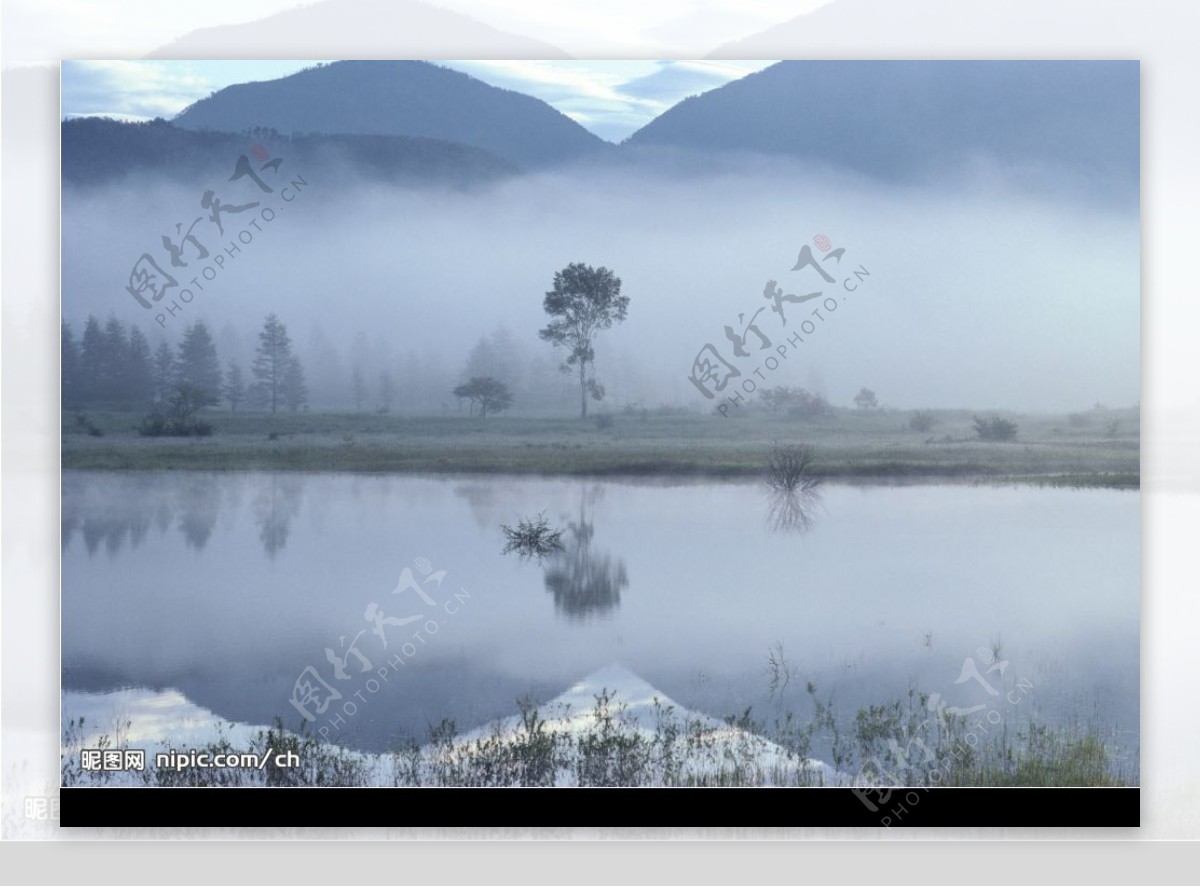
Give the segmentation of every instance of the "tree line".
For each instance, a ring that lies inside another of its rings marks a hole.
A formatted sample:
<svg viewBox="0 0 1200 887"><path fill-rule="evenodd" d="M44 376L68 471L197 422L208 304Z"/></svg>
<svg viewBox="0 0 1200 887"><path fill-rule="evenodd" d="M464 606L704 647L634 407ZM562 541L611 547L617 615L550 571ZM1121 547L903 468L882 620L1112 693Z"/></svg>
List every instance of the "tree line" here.
<svg viewBox="0 0 1200 887"><path fill-rule="evenodd" d="M356 334L352 348L353 360L348 373L331 342L316 330L306 352L313 375L314 399L320 407L348 405L386 415L401 400L408 409L448 408L444 398L451 395L481 418L507 409L519 401L523 409L560 408L569 392L557 381L574 375L581 418L587 418L589 402L601 402L607 394L595 375L596 341L600 334L626 318L630 298L621 294L621 280L607 268L572 263L554 274L553 288L544 294L543 307L550 321L537 334L561 356L557 375L549 361L530 357L503 327L480 339L471 350L457 383L433 361L417 359L412 353L402 364L389 357L386 342L373 349L363 331ZM202 320L186 325L177 347L164 340L153 350L145 334L135 325L126 326L114 315L104 322L89 314L80 334L63 322L61 352L63 408L78 412L89 410L155 411L146 427L157 433L168 426L189 427L196 412L225 402L232 412L249 408L268 411L299 410L310 405L307 377L283 323L271 313L261 329L248 375L235 359L222 366L213 334Z"/></svg>
<svg viewBox="0 0 1200 887"><path fill-rule="evenodd" d="M163 340L153 351L144 333L135 325L127 326L113 315L104 324L90 314L77 338L70 324L63 322L61 336L62 402L64 409L146 410L164 407L184 397L202 407L226 403L232 411L250 407L274 413L281 409L296 411L307 405L308 393L304 370L293 349L285 324L273 313L266 318L259 334L249 378L235 359L222 368L214 338L203 320L187 325L177 348Z"/></svg>

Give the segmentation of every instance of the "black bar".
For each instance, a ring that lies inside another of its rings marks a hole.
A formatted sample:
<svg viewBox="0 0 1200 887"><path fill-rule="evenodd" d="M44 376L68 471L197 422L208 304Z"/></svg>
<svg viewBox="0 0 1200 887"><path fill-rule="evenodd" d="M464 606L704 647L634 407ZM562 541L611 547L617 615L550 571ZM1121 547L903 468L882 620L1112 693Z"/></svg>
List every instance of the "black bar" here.
<svg viewBox="0 0 1200 887"><path fill-rule="evenodd" d="M950 827L1136 827L1140 825L1140 792L1138 788L974 788L892 789L891 794L837 788L144 788L61 788L60 805L62 827L447 827L523 826L528 827Z"/></svg>

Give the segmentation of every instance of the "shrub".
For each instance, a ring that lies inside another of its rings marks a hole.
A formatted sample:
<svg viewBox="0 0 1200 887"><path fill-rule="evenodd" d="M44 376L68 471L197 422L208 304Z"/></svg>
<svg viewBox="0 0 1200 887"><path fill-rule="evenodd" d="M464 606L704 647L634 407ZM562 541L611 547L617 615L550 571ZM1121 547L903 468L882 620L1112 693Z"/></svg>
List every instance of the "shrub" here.
<svg viewBox="0 0 1200 887"><path fill-rule="evenodd" d="M85 413L79 412L75 414L74 421L75 427L79 432L87 434L94 437L104 437L104 433Z"/></svg>
<svg viewBox="0 0 1200 887"><path fill-rule="evenodd" d="M782 492L810 491L820 483L813 473L813 456L811 450L801 445L785 444L774 444L768 453L767 472L767 483L774 490Z"/></svg>
<svg viewBox="0 0 1200 887"><path fill-rule="evenodd" d="M1009 441L1015 439L1018 429L1017 424L1010 420L995 416L984 418L976 416L973 419L978 439L988 441Z"/></svg>
<svg viewBox="0 0 1200 887"><path fill-rule="evenodd" d="M935 416L932 411L924 410L918 410L911 415L908 425L911 430L918 432L928 432L933 428L937 421Z"/></svg>
<svg viewBox="0 0 1200 887"><path fill-rule="evenodd" d="M765 389L760 394L760 401L770 413L782 413L791 418L808 419L824 417L832 413L832 407L822 395L812 393L803 388L795 388L787 386L778 386L771 389Z"/></svg>
<svg viewBox="0 0 1200 887"><path fill-rule="evenodd" d="M216 402L212 395L197 387L185 384L178 387L165 409L156 407L141 420L138 430L141 435L150 437L165 436L209 436L213 430L211 424L195 418L196 412L203 407Z"/></svg>

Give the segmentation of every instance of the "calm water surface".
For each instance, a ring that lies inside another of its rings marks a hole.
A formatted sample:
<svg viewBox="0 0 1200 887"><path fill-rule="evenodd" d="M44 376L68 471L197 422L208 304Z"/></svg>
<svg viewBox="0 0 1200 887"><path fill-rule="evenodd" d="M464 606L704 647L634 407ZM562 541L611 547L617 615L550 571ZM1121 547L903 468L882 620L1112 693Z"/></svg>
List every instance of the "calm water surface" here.
<svg viewBox="0 0 1200 887"><path fill-rule="evenodd" d="M292 689L307 667L344 695L312 724L346 746L379 752L449 716L464 730L513 713L518 696L545 701L607 663L620 663L687 708L713 715L806 711L804 683L811 680L849 718L861 704L890 702L916 687L960 708L982 704L1057 723L1092 722L1120 737L1126 765L1136 767L1138 737L1139 533L1137 492L969 486L824 486L819 501L789 514L753 483L661 483L477 476L441 477L278 473L119 473L67 471L63 473L62 596L63 686L69 701L122 689L145 688L201 706L227 721L265 725L277 715L298 724ZM564 531L565 552L540 563L502 554L502 525L541 512ZM969 658L996 688L1020 680L1033 686L1015 706L961 675ZM771 649L781 649L793 678L772 696L766 663ZM390 678L370 692L364 683L391 659ZM328 727L344 700L355 700L354 714ZM406 567L419 587L394 592ZM1007 667L985 674L995 650Z"/></svg>

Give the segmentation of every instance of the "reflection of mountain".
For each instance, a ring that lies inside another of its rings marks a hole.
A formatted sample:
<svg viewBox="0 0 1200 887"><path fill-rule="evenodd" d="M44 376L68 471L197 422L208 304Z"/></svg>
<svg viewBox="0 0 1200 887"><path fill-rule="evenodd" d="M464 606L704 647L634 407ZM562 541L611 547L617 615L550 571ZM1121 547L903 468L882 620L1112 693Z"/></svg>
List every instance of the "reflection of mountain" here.
<svg viewBox="0 0 1200 887"><path fill-rule="evenodd" d="M292 59L341 57L390 58L431 58L431 51L441 58L466 59L480 58L555 59L568 57L563 51L547 43L499 30L463 14L413 0L325 0L282 11L258 21L198 29L149 54L149 58L212 59L262 58L266 46L278 58ZM367 41L373 37L377 43L372 47Z"/></svg>
<svg viewBox="0 0 1200 887"><path fill-rule="evenodd" d="M487 151L521 167L533 168L592 156L614 148L545 102L531 96L494 87L461 72L420 61L343 61L304 70L281 79L233 85L193 104L173 118L179 128L239 132L262 126L284 133L362 134L411 137L448 141Z"/></svg>
<svg viewBox="0 0 1200 887"><path fill-rule="evenodd" d="M621 592L629 583L624 560L614 560L611 554L593 551L594 524L587 519L588 495L581 497L579 521L569 523L563 539L564 549L548 558L544 570L545 589L553 594L556 609L572 620L585 620L591 617L605 614L619 606Z"/></svg>
<svg viewBox="0 0 1200 887"><path fill-rule="evenodd" d="M274 473L267 478L254 498L252 508L259 531L259 537L267 554L272 557L285 547L290 531L291 521L299 512L303 491L303 479L291 474Z"/></svg>
<svg viewBox="0 0 1200 887"><path fill-rule="evenodd" d="M613 662L572 683L559 695L537 706L543 735L561 734L583 740L576 748L593 748L589 739L610 743L616 734L629 741L670 743L672 754L666 757L680 767L672 776L673 784L686 784L719 774L743 774L748 783L849 785L850 776L808 756L801 757L761 735L703 713L687 709L626 668ZM237 695L234 710L174 688L81 692L70 686L63 695L64 718L84 718L83 745L94 745L112 722L129 719L129 739L156 751L163 746L197 747L226 738L239 747L248 745L255 733L272 720L263 706L246 706L244 697ZM420 743L428 742L430 725L446 718L461 724L454 694L441 693L432 700L432 711L414 732L402 726L398 736L374 736L367 721L353 718L335 734L326 726L320 738L367 752L365 785L396 786L396 739L410 737ZM511 711L511 701L486 706L494 719L458 736L454 744L470 757L475 742L528 744L528 722L521 715L501 716L500 711ZM570 765L558 769L558 784L573 785L580 777L597 785L620 781L604 756L586 758L577 750ZM663 785L665 773L651 764L638 772L647 785ZM413 700L405 700L399 711L378 712L376 723L398 713L404 721ZM439 776L423 765L416 783L435 785ZM518 699L516 687L505 684L492 699ZM442 749L425 744L425 761L439 760ZM472 674L449 663L460 682ZM479 711L467 723L479 723Z"/></svg>

